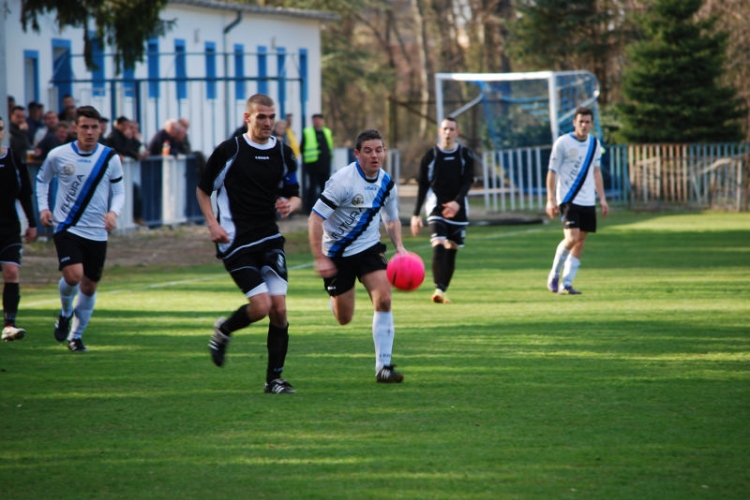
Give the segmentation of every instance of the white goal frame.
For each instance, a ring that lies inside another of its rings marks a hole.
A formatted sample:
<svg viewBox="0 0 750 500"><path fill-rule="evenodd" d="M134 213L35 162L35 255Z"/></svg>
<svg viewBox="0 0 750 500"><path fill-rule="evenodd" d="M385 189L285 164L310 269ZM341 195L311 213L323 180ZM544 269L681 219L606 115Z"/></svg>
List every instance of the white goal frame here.
<svg viewBox="0 0 750 500"><path fill-rule="evenodd" d="M580 106L589 106L597 100L600 93L599 82L593 74L584 70L575 70L558 72L550 71L507 73L435 73L436 99L436 112L437 124L441 123L446 114L444 107L443 82L447 81L470 82L504 82L530 80L546 80L548 90L550 125L553 142L560 136L559 127L560 122L571 116L576 110L570 111L562 116L558 117L559 107L557 81L556 76L572 76L577 75L593 77L596 83L593 96L580 104ZM480 103L481 99L477 98L461 107L448 113L449 116L457 117L475 105Z"/></svg>

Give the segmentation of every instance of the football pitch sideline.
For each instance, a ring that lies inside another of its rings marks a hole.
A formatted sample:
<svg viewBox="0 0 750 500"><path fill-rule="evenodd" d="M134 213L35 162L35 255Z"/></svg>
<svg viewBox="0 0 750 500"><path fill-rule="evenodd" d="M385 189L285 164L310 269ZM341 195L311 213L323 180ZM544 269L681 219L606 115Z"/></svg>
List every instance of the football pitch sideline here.
<svg viewBox="0 0 750 500"><path fill-rule="evenodd" d="M403 385L376 384L371 330L372 308L360 284L354 322L342 328L332 317L321 280L314 275L304 233L288 235L290 345L284 375L299 392L293 395L264 394L267 320L236 333L222 369L212 365L207 345L214 320L235 310L244 299L218 261L192 268L107 268L99 290L95 312L84 337L90 353L75 355L54 340L52 330L59 308L56 285L24 286L18 321L28 332L24 340L0 344L0 498L246 499L747 499L750 484L750 215L728 213L652 214L619 211L599 220L599 232L589 237L575 284L583 296L559 296L546 291L546 276L562 232L559 225L470 227L448 294L452 304L431 304L429 236L403 237L406 248L421 255L428 269L426 282L415 293L394 292L395 362L406 377Z"/></svg>

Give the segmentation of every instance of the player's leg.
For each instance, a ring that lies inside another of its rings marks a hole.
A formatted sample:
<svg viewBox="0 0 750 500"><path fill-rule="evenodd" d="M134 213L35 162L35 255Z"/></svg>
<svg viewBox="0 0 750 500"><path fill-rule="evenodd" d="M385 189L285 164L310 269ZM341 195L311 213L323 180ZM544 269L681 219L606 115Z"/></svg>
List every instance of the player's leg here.
<svg viewBox="0 0 750 500"><path fill-rule="evenodd" d="M561 221L563 226L564 236L562 240L557 246L551 269L547 281L547 286L548 290L554 293L558 292L560 287L559 283L561 274L566 261L579 235L577 216L570 203L560 205Z"/></svg>
<svg viewBox="0 0 750 500"><path fill-rule="evenodd" d="M375 366L376 374L376 381L380 383L399 383L403 381L403 374L395 370L392 361L392 352L395 334L394 322L391 307L392 290L387 278L385 269L373 271L361 276L361 280L371 298L374 309L372 331L376 362Z"/></svg>
<svg viewBox="0 0 750 500"><path fill-rule="evenodd" d="M271 298L267 285L263 279L260 269L263 265L264 253L241 252L231 258L223 260L225 267L237 285L249 301L238 308L227 318L218 318L214 324L214 332L209 342L209 347L213 362L219 367L223 366L225 355L232 333L263 319L268 315L271 309Z"/></svg>
<svg viewBox="0 0 750 500"><path fill-rule="evenodd" d="M280 394L290 394L295 392L291 384L281 376L285 365L285 360L288 350L289 337L286 302L285 298L288 290L288 279L285 256L282 250L277 250L268 253L266 258L267 266L263 268L262 275L269 289L271 302L267 340L268 359L265 385L263 390L267 393Z"/></svg>
<svg viewBox="0 0 750 500"><path fill-rule="evenodd" d="M54 234L54 241L59 263L59 270L63 273L58 283L58 288L61 305L61 310L55 323L54 336L58 342L64 342L68 337L70 330L70 325L73 315L75 299L79 291L79 284L83 276L83 256L80 247L67 231Z"/></svg>
<svg viewBox="0 0 750 500"><path fill-rule="evenodd" d="M83 334L93 314L96 301L96 290L101 279L106 258L107 246L107 241L93 241L80 238L77 242L82 252L82 263L77 265L76 269L69 270L70 275L81 272L78 288L79 292L73 312L70 334L68 338L68 348L73 352L88 352L82 340Z"/></svg>
<svg viewBox="0 0 750 500"><path fill-rule="evenodd" d="M448 224L449 230L449 237L444 241L445 253L444 282L445 286L444 291L446 291L450 285L455 269L457 253L459 248L463 246L465 239L465 226L456 224ZM443 303L449 303L451 302L444 297Z"/></svg>
<svg viewBox="0 0 750 500"><path fill-rule="evenodd" d="M431 234L430 240L432 245L433 253L431 267L435 289L431 298L432 302L437 303L444 303L449 302L445 297L445 291L447 290L448 254L447 244L448 232L447 224L438 219L433 219L428 221Z"/></svg>
<svg viewBox="0 0 750 500"><path fill-rule="evenodd" d="M16 326L16 320L20 298L19 271L19 262L11 261L7 252L3 251L0 254L0 261L2 261L3 287L3 295L2 299L4 318L4 327L2 331L2 340L7 342L22 339L25 335L25 330ZM17 255L17 260L20 260L20 246L18 246L13 253Z"/></svg>
<svg viewBox="0 0 750 500"><path fill-rule="evenodd" d="M336 258L332 259L336 267L337 271L336 275L332 277L324 279L324 285L326 290L330 297L330 307L337 321L341 325L346 325L352 321L355 308L355 292L356 266L359 256Z"/></svg>
<svg viewBox="0 0 750 500"><path fill-rule="evenodd" d="M573 288L572 284L579 269L586 239L589 234L596 231L596 215L594 207L581 207L575 206L577 212L576 219L578 232L575 236L575 242L567 259L563 268L562 283L559 293L576 295L582 293Z"/></svg>

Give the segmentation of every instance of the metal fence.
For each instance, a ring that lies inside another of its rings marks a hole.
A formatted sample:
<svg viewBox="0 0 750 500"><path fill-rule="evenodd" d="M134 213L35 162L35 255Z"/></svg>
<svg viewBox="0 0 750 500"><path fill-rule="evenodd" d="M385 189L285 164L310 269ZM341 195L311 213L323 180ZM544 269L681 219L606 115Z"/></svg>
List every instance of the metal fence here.
<svg viewBox="0 0 750 500"><path fill-rule="evenodd" d="M627 203L633 208L656 208L677 206L748 211L748 182L750 170L750 143L728 143L720 144L648 145L604 146L601 166L605 192L610 203ZM537 147L485 152L482 156L481 180L483 188L472 190L471 195L483 197L486 210L504 212L527 211L544 211L546 203L546 179L551 147Z"/></svg>

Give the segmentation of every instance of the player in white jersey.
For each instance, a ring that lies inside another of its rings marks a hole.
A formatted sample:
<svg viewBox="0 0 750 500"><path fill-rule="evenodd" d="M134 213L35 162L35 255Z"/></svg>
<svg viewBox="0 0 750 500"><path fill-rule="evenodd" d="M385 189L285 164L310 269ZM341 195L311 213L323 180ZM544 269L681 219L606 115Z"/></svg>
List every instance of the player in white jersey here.
<svg viewBox="0 0 750 500"><path fill-rule="evenodd" d="M119 156L112 149L98 143L102 132L99 112L89 105L77 108L75 122L78 140L52 149L37 175L37 199L42 225L55 227L54 239L62 277L58 284L62 308L54 329L55 339L61 342L67 340L67 347L73 352L88 352L82 340L83 333L92 315L95 303L97 285L101 278L106 257L108 233L116 228L117 218L124 204L123 171ZM48 199L50 183L55 176L59 181L53 212L50 209Z"/></svg>
<svg viewBox="0 0 750 500"><path fill-rule="evenodd" d="M554 143L548 169L547 181L547 197L546 212L552 218L560 213L564 232L564 237L557 247L552 267L547 280L547 289L554 293L576 295L582 293L571 286L579 268L585 241L589 233L596 232L595 194L599 198L603 216L608 216L609 210L603 186L603 181L600 167L601 153L601 146L596 138L588 133L593 125L593 114L590 109L581 107L576 110L573 123L574 131L558 138Z"/></svg>
<svg viewBox="0 0 750 500"><path fill-rule="evenodd" d="M326 184L324 191L314 205L308 221L310 245L317 271L322 278L331 301L331 308L338 322L344 326L352 320L355 306L355 278L360 280L368 292L374 307L372 330L376 359L376 381L380 383L399 383L403 381L403 374L395 370L391 360L394 337L394 325L391 307L391 286L386 275L387 261L384 254L386 247L380 241L380 228L381 216L387 232L398 253L407 253L402 243L396 184L389 174L382 169L386 148L381 134L376 130L365 130L357 138L354 153L357 160L335 173Z"/></svg>

